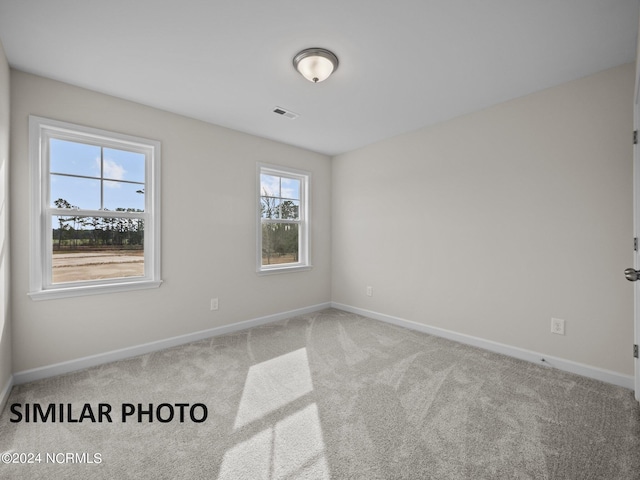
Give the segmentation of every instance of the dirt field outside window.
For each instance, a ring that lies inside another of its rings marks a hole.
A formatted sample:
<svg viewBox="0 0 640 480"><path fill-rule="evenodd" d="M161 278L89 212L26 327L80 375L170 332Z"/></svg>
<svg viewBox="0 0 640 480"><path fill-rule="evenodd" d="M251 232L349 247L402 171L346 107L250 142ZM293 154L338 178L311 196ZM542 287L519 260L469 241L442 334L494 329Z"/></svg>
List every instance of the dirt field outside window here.
<svg viewBox="0 0 640 480"><path fill-rule="evenodd" d="M111 251L72 251L54 252L52 262L52 283L60 283L129 277L144 276L144 252L140 250L113 250Z"/></svg>

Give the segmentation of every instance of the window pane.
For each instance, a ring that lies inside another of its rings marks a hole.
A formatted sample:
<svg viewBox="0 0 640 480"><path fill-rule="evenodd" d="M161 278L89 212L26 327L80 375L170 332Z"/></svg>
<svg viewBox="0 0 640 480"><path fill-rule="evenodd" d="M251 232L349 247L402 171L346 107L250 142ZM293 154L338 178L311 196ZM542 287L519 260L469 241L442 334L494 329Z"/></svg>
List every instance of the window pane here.
<svg viewBox="0 0 640 480"><path fill-rule="evenodd" d="M290 178L282 177L281 186L281 197L284 198L296 200L300 199L300 180Z"/></svg>
<svg viewBox="0 0 640 480"><path fill-rule="evenodd" d="M96 180L76 177L70 177L58 175L50 175L50 207L66 208L77 207L83 209L90 209L95 210L100 209L100 181Z"/></svg>
<svg viewBox="0 0 640 480"><path fill-rule="evenodd" d="M111 181L104 181L104 208L114 212L118 209L138 211L144 211L145 205L144 185L126 183Z"/></svg>
<svg viewBox="0 0 640 480"><path fill-rule="evenodd" d="M262 225L262 265L267 265L291 263L298 263L299 241L299 224L290 224L270 223Z"/></svg>
<svg viewBox="0 0 640 480"><path fill-rule="evenodd" d="M106 279L144 276L144 221L139 219L111 218L103 217L53 216L52 221L52 283L62 283Z"/></svg>
<svg viewBox="0 0 640 480"><path fill-rule="evenodd" d="M143 154L108 148L105 148L103 153L104 157L104 161L103 174L105 178L116 180L124 180L143 183L145 182L145 155Z"/></svg>
<svg viewBox="0 0 640 480"><path fill-rule="evenodd" d="M280 197L280 177L266 174L260 174L261 184L260 195L265 196Z"/></svg>
<svg viewBox="0 0 640 480"><path fill-rule="evenodd" d="M299 201L283 200L280 207L281 217L279 218L286 219L299 219Z"/></svg>
<svg viewBox="0 0 640 480"><path fill-rule="evenodd" d="M55 139L51 139L49 144L50 152L50 171L54 173L61 173L78 175L96 177L100 177L100 147L86 144Z"/></svg>
<svg viewBox="0 0 640 480"><path fill-rule="evenodd" d="M269 197L261 197L261 214L262 218L275 219L280 218L280 200L275 198Z"/></svg>

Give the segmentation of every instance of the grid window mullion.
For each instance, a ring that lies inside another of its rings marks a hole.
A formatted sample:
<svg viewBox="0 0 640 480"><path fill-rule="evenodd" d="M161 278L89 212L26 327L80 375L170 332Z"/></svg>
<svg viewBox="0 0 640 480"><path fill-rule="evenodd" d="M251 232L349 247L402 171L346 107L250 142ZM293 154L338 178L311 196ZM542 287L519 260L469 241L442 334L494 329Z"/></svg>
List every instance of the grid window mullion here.
<svg viewBox="0 0 640 480"><path fill-rule="evenodd" d="M104 149L102 146L100 149L100 209L103 210L104 208Z"/></svg>

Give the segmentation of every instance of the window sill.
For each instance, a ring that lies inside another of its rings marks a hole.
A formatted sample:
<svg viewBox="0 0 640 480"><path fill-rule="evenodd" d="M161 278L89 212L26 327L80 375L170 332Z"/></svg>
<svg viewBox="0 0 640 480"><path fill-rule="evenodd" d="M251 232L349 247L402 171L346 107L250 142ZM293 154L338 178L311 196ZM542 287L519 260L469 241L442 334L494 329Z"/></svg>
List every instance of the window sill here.
<svg viewBox="0 0 640 480"><path fill-rule="evenodd" d="M313 266L311 265L295 265L297 266L277 267L273 268L261 269L256 272L259 276L276 274L291 273L306 271L312 270Z"/></svg>
<svg viewBox="0 0 640 480"><path fill-rule="evenodd" d="M140 280L142 281L126 282L109 284L95 285L85 285L72 287L54 288L27 293L33 301L50 300L64 298L103 294L137 290L157 288L162 284L162 281Z"/></svg>

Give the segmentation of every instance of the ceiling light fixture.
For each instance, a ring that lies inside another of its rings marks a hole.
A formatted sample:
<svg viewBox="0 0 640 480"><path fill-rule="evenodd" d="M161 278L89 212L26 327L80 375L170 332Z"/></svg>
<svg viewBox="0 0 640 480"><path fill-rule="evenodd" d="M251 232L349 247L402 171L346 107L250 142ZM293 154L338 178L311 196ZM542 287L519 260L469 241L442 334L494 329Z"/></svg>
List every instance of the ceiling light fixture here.
<svg viewBox="0 0 640 480"><path fill-rule="evenodd" d="M293 65L300 74L310 81L317 83L327 79L338 67L338 58L331 51L321 48L308 48L298 53L293 59Z"/></svg>

